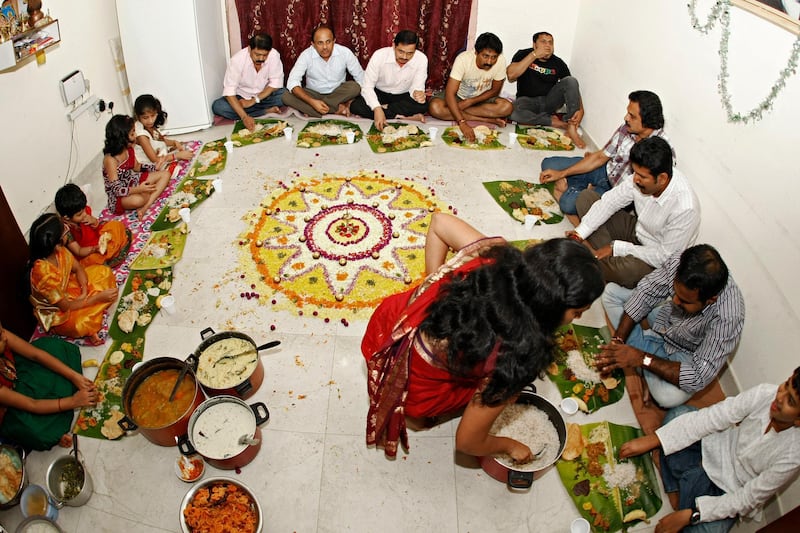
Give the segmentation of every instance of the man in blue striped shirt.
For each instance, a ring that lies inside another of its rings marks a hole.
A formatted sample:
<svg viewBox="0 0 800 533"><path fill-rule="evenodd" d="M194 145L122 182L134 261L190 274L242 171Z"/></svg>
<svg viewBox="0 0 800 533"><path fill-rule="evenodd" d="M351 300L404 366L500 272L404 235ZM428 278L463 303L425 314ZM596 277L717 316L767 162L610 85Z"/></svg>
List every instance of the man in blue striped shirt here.
<svg viewBox="0 0 800 533"><path fill-rule="evenodd" d="M597 357L596 364L600 373L607 373L617 368L641 368L652 398L663 408L670 408L684 403L695 393L703 389L716 378L739 341L745 317L744 301L741 293L718 252L711 245L701 244L674 254L660 267L643 278L633 290L611 283L607 284L602 300L609 319L616 327L615 336Z"/></svg>

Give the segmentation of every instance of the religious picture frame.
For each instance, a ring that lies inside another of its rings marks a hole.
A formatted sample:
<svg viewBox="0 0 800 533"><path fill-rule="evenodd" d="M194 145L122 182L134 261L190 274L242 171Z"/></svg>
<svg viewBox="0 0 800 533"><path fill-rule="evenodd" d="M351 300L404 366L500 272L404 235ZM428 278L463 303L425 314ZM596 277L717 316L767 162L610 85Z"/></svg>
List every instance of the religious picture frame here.
<svg viewBox="0 0 800 533"><path fill-rule="evenodd" d="M800 35L800 0L731 0L732 4L756 15L797 35Z"/></svg>

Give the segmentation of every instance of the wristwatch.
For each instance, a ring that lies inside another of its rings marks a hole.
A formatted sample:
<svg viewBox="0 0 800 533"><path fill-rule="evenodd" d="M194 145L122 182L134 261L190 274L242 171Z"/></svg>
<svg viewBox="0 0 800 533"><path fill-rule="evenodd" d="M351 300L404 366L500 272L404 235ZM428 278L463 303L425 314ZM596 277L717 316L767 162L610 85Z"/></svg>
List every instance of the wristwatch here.
<svg viewBox="0 0 800 533"><path fill-rule="evenodd" d="M645 353L643 358L642 365L643 367L648 368L649 368L652 363L653 359L653 358L650 354L646 353Z"/></svg>
<svg viewBox="0 0 800 533"><path fill-rule="evenodd" d="M255 94L254 99L257 104L262 102L261 101L261 100L257 94L256 96Z"/></svg>
<svg viewBox="0 0 800 533"><path fill-rule="evenodd" d="M692 512L690 519L690 525L694 525L700 522L701 516L699 510L695 507L691 508Z"/></svg>

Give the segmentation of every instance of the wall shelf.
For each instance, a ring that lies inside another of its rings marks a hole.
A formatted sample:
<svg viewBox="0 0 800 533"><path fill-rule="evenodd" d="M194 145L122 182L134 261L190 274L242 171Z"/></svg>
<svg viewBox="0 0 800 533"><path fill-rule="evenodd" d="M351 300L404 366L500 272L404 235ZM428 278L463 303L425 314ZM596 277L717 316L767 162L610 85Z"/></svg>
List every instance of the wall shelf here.
<svg viewBox="0 0 800 533"><path fill-rule="evenodd" d="M49 22L14 36L0 44L0 70L5 70L13 68L33 57L39 52L47 49L61 41L59 24L57 18Z"/></svg>

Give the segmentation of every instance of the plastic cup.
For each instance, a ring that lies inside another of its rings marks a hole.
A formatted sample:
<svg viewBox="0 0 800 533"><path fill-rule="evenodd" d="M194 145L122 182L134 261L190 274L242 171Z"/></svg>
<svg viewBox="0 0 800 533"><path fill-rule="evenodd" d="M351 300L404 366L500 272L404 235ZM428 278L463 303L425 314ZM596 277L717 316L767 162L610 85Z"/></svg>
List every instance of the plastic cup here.
<svg viewBox="0 0 800 533"><path fill-rule="evenodd" d="M513 132L509 132L508 134L508 138L509 146L513 148L517 143L517 133Z"/></svg>
<svg viewBox="0 0 800 533"><path fill-rule="evenodd" d="M355 132L351 131L346 131L345 134L347 141L348 144L352 144L354 142L355 138Z"/></svg>
<svg viewBox="0 0 800 533"><path fill-rule="evenodd" d="M570 528L570 533L590 533L590 525L588 521L583 518L577 518L572 521Z"/></svg>
<svg viewBox="0 0 800 533"><path fill-rule="evenodd" d="M164 313L168 315L172 315L176 313L175 298L171 295L165 295L161 300L161 308Z"/></svg>
<svg viewBox="0 0 800 533"><path fill-rule="evenodd" d="M221 178L217 178L212 181L212 183L214 190L219 194L221 194L223 190L223 181Z"/></svg>
<svg viewBox="0 0 800 533"><path fill-rule="evenodd" d="M179 210L179 214L184 223L189 224L191 219L191 212L190 208L186 207Z"/></svg>
<svg viewBox="0 0 800 533"><path fill-rule="evenodd" d="M430 126L432 127L429 127L429 136L431 141L434 142L438 134L438 128L434 126Z"/></svg>
<svg viewBox="0 0 800 533"><path fill-rule="evenodd" d="M287 142L291 142L291 141L293 134L293 128L291 127L285 127L283 131Z"/></svg>
<svg viewBox="0 0 800 533"><path fill-rule="evenodd" d="M575 414L578 410L578 403L572 398L564 398L560 403L561 408L567 415L571 415Z"/></svg>
<svg viewBox="0 0 800 533"><path fill-rule="evenodd" d="M233 150L234 148L234 145L232 141L229 140L225 142L224 145L229 155Z"/></svg>

